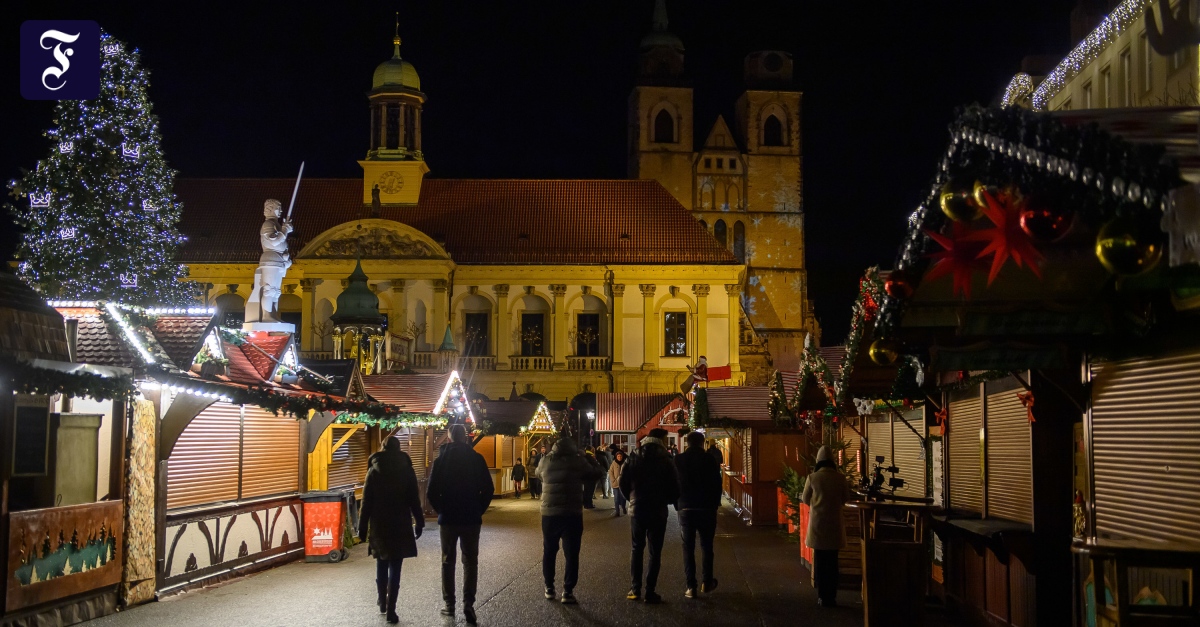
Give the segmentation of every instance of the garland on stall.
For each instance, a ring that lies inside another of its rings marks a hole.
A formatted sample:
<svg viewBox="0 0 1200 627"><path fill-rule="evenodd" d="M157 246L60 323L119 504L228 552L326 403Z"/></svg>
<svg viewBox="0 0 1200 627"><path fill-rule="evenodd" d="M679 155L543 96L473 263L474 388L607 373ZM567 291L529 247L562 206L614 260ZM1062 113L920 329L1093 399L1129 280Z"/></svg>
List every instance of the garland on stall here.
<svg viewBox="0 0 1200 627"><path fill-rule="evenodd" d="M398 427L435 428L443 428L449 423L446 419L432 416L428 414L408 413L402 412L379 417L371 414L361 413L340 413L334 422L341 424L361 424L371 427L377 427L385 431L389 431Z"/></svg>
<svg viewBox="0 0 1200 627"><path fill-rule="evenodd" d="M0 357L0 375L10 384L13 391L18 393L48 396L58 394L79 398L87 397L99 401L128 398L132 396L136 391L132 378L127 376L107 377L95 373L83 371L69 373L36 366L5 355Z"/></svg>
<svg viewBox="0 0 1200 627"><path fill-rule="evenodd" d="M959 377L955 382L937 386L937 390L941 392L957 391L979 386L979 384L1008 377L1011 373L1005 370L990 370L974 375L966 375L965 372L960 372Z"/></svg>
<svg viewBox="0 0 1200 627"><path fill-rule="evenodd" d="M850 327L845 343L846 356L843 361L840 379L836 383L833 405L842 405L846 400L846 383L852 374L856 358L859 354L863 337L866 333L869 324L874 322L885 299L884 282L880 277L878 266L869 267L860 282L860 291L852 308Z"/></svg>
<svg viewBox="0 0 1200 627"><path fill-rule="evenodd" d="M513 423L498 421L481 420L476 424L475 435L484 437L497 435L511 437L515 437L521 435L524 430L522 426Z"/></svg>
<svg viewBox="0 0 1200 627"><path fill-rule="evenodd" d="M925 199L909 217L909 229L894 266L897 271L910 277L920 277L929 263L929 254L936 251L932 234L946 235L945 228L951 221L973 218L969 212L961 216L957 208L939 210L944 195L962 196L961 206L970 205L971 186L977 181L982 188L1014 190L1022 195L1035 190L1043 199L1032 198L1030 202L1040 202L1052 214L1067 208L1074 216L1065 216L1097 229L1120 218L1157 224L1163 213L1173 213L1173 204L1169 192L1183 183L1176 162L1165 158L1164 146L1132 143L1105 132L1096 126L1067 126L1051 115L1017 108L992 109L975 105L960 110L950 129L950 142ZM905 295L890 294L883 301L876 323L876 337L889 337L900 318ZM1043 232L1051 238L1057 233L1051 229ZM1056 220L1064 216L1049 216Z"/></svg>

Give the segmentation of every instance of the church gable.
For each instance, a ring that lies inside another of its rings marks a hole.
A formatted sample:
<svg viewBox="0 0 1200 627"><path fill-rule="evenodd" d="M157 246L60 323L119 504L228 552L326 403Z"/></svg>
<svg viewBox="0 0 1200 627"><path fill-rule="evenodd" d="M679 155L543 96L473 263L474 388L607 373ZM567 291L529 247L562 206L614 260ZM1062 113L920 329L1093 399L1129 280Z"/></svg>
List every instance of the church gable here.
<svg viewBox="0 0 1200 627"><path fill-rule="evenodd" d="M363 219L339 225L326 231L315 238L298 254L297 258L340 259L366 258L371 259L448 259L449 255L435 242L426 235L407 225L387 219Z"/></svg>

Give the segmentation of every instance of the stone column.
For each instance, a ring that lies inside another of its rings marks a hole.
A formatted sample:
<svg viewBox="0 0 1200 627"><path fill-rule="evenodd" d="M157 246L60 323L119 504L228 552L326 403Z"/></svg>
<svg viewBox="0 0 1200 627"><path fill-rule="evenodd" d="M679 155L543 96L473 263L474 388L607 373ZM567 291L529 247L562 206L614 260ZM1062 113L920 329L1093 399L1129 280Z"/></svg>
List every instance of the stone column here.
<svg viewBox="0 0 1200 627"><path fill-rule="evenodd" d="M706 356L707 352L708 342L707 334L708 328L707 298L710 292L710 286L707 284L697 284L692 286L692 291L696 298L696 305L697 309L696 318L696 329L695 333L696 341L696 357L693 361L697 360L699 356Z"/></svg>
<svg viewBox="0 0 1200 627"><path fill-rule="evenodd" d="M623 297L626 285L622 284L611 284L612 295L611 308L612 312L611 317L612 324L611 329L612 348L611 357L614 368L624 366L623 324L624 320L623 305Z"/></svg>
<svg viewBox="0 0 1200 627"><path fill-rule="evenodd" d="M427 319L427 340L435 350L440 346L445 333L447 323L446 298L448 283L446 279L435 279L433 283L433 296L431 306L431 319Z"/></svg>
<svg viewBox="0 0 1200 627"><path fill-rule="evenodd" d="M315 322L315 304L314 293L317 280L308 278L300 279L302 305L301 310L301 321L300 328L296 330L300 337L301 351L308 351L320 350L320 347L316 346L317 339L313 330Z"/></svg>
<svg viewBox="0 0 1200 627"><path fill-rule="evenodd" d="M407 130L406 121L407 105L401 102L398 106L398 140L397 149L404 149L407 147L407 143L405 135Z"/></svg>
<svg viewBox="0 0 1200 627"><path fill-rule="evenodd" d="M728 297L728 320L729 364L733 372L740 372L740 357L739 353L740 345L740 317L741 313L740 302L740 296L742 289L741 284L725 284Z"/></svg>
<svg viewBox="0 0 1200 627"><path fill-rule="evenodd" d="M494 340L496 363L496 370L510 370L510 356L513 352L512 347L512 332L508 304L509 284L497 284L492 286L496 299L496 314L494 318L495 330L493 334Z"/></svg>
<svg viewBox="0 0 1200 627"><path fill-rule="evenodd" d="M657 314L654 310L653 298L656 290L656 284L640 284L639 288L643 297L643 321L644 325L643 338L644 357L642 370L658 370L661 349L659 345L658 320Z"/></svg>
<svg viewBox="0 0 1200 627"><path fill-rule="evenodd" d="M403 336L407 331L407 303L404 279L396 279L391 281L390 289L392 293L388 313L388 333L397 336ZM385 346L390 346L393 359L401 358L407 362L412 356L408 354L397 356L401 350L400 343L394 342L389 338L385 336Z"/></svg>
<svg viewBox="0 0 1200 627"><path fill-rule="evenodd" d="M554 358L554 369L566 369L567 363L566 358L571 352L568 347L567 334L569 323L564 304L564 298L567 286L563 284L551 284L549 288L553 296L553 307L552 311L553 321L553 334L554 342L551 353Z"/></svg>
<svg viewBox="0 0 1200 627"><path fill-rule="evenodd" d="M380 123L379 130L379 149L387 149L387 104L382 102L379 106Z"/></svg>

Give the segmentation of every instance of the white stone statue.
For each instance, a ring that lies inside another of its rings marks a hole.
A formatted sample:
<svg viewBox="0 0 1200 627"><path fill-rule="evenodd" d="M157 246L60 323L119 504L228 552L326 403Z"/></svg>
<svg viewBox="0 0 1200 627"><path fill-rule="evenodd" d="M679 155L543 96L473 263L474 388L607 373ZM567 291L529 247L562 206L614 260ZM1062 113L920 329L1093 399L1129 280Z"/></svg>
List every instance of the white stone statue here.
<svg viewBox="0 0 1200 627"><path fill-rule="evenodd" d="M252 292L246 304L245 321L247 328L257 323L258 327L265 326L261 323L281 323L278 314L278 301L282 292L282 282L291 263L287 243L287 236L294 230L290 220L282 219L282 207L280 201L269 198L264 204L264 221L260 229L260 239L263 251L260 257L259 266L256 270Z"/></svg>

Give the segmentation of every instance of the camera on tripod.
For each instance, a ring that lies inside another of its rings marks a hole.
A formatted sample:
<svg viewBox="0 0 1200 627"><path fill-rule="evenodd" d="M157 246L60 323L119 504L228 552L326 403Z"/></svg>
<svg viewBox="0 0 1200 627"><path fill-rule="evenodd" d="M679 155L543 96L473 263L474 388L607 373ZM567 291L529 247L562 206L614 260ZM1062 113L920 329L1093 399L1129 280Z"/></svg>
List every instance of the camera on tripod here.
<svg viewBox="0 0 1200 627"><path fill-rule="evenodd" d="M886 472L893 476L886 480L889 490L893 493L904 486L904 479L896 476L900 471L900 468L894 465L884 467L885 460L885 456L876 456L874 468L872 472L872 477L868 489L868 495L878 497L883 487L885 480L883 473Z"/></svg>

